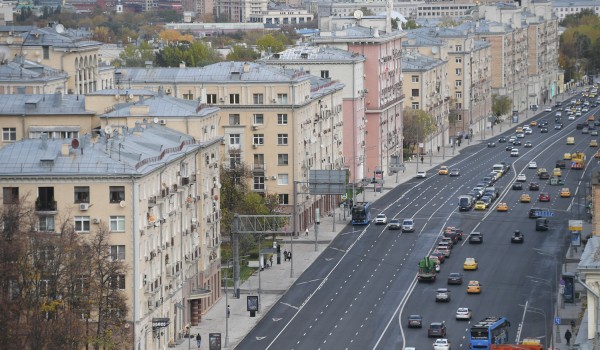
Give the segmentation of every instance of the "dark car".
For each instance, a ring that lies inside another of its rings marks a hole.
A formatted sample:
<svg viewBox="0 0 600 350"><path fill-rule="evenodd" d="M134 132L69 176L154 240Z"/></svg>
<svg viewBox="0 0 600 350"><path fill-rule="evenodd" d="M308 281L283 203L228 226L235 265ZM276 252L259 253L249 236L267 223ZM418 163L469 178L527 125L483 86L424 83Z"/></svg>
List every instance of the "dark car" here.
<svg viewBox="0 0 600 350"><path fill-rule="evenodd" d="M463 277L461 273L455 272L453 272L448 275L447 285L462 285L463 281Z"/></svg>
<svg viewBox="0 0 600 350"><path fill-rule="evenodd" d="M511 170L512 163L508 163L503 161L499 163L503 165L505 169L504 173L506 173Z"/></svg>
<svg viewBox="0 0 600 350"><path fill-rule="evenodd" d="M446 258L445 254L441 252L436 250L430 255L435 257L439 259L440 264L444 263Z"/></svg>
<svg viewBox="0 0 600 350"><path fill-rule="evenodd" d="M492 141L487 143L487 147L496 147L496 143Z"/></svg>
<svg viewBox="0 0 600 350"><path fill-rule="evenodd" d="M450 237L458 241L458 240L462 240L463 232L461 229L454 227L447 227L444 231L443 236L446 237Z"/></svg>
<svg viewBox="0 0 600 350"><path fill-rule="evenodd" d="M536 219L536 231L547 231L549 228L549 221L548 219L543 217L540 217Z"/></svg>
<svg viewBox="0 0 600 350"><path fill-rule="evenodd" d="M501 137L498 139L498 143L502 143L506 142L506 138L505 137Z"/></svg>
<svg viewBox="0 0 600 350"><path fill-rule="evenodd" d="M524 241L524 235L518 230L516 230L511 237L511 243L523 243Z"/></svg>
<svg viewBox="0 0 600 350"><path fill-rule="evenodd" d="M514 182L516 183L513 183L512 188L514 190L522 190L523 186L522 187L522 183L518 182Z"/></svg>
<svg viewBox="0 0 600 350"><path fill-rule="evenodd" d="M534 191L538 191L540 187L538 183L534 182L533 182L529 184L529 190Z"/></svg>
<svg viewBox="0 0 600 350"><path fill-rule="evenodd" d="M428 337L445 337L447 332L445 322L432 322L429 327L428 330Z"/></svg>
<svg viewBox="0 0 600 350"><path fill-rule="evenodd" d="M577 124L576 125L576 129L578 130L582 130L584 126L583 124L579 123Z"/></svg>
<svg viewBox="0 0 600 350"><path fill-rule="evenodd" d="M391 219L388 225L388 228L391 230L397 230L401 229L401 223L399 219Z"/></svg>
<svg viewBox="0 0 600 350"><path fill-rule="evenodd" d="M481 232L472 232L469 236L468 242L471 244L475 244L479 243L479 244L483 243L483 236Z"/></svg>
<svg viewBox="0 0 600 350"><path fill-rule="evenodd" d="M511 145L507 145L505 149L507 151L511 151L513 148L513 146Z"/></svg>
<svg viewBox="0 0 600 350"><path fill-rule="evenodd" d="M557 160L556 162L556 166L555 166L556 168L565 169L566 167L566 162L563 160Z"/></svg>
<svg viewBox="0 0 600 350"><path fill-rule="evenodd" d="M543 127L540 129L540 133L548 133L548 129L547 127Z"/></svg>
<svg viewBox="0 0 600 350"><path fill-rule="evenodd" d="M548 172L547 171L543 171L538 174L539 179L546 180L550 178L550 176Z"/></svg>
<svg viewBox="0 0 600 350"><path fill-rule="evenodd" d="M422 328L422 316L420 315L409 315L408 318L408 327L411 328Z"/></svg>
<svg viewBox="0 0 600 350"><path fill-rule="evenodd" d="M520 146L522 144L520 140L516 140L512 142L513 146Z"/></svg>

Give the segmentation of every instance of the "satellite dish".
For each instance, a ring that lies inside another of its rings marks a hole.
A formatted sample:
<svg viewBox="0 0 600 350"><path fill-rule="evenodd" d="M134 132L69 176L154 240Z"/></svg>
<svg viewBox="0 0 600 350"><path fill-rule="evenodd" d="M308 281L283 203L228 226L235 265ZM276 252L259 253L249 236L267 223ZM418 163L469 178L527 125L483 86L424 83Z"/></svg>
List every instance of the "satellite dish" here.
<svg viewBox="0 0 600 350"><path fill-rule="evenodd" d="M112 132L112 128L110 126L106 126L104 129L105 133L110 135Z"/></svg>
<svg viewBox="0 0 600 350"><path fill-rule="evenodd" d="M124 201L120 201L119 204L121 208L124 208L126 206L126 202Z"/></svg>
<svg viewBox="0 0 600 350"><path fill-rule="evenodd" d="M353 15L354 15L355 19L359 20L362 19L363 15L364 15L362 11L360 10L356 10Z"/></svg>
<svg viewBox="0 0 600 350"><path fill-rule="evenodd" d="M434 45L431 49L431 51L434 55L435 54L438 52L438 48L435 46Z"/></svg>
<svg viewBox="0 0 600 350"><path fill-rule="evenodd" d="M63 25L59 23L55 27L55 31L60 34L63 33L64 33L65 29L64 25Z"/></svg>
<svg viewBox="0 0 600 350"><path fill-rule="evenodd" d="M159 121L159 120L156 116L153 120L153 121L156 125Z"/></svg>
<svg viewBox="0 0 600 350"><path fill-rule="evenodd" d="M73 139L71 142L71 147L74 149L78 149L80 145L80 143L78 139Z"/></svg>

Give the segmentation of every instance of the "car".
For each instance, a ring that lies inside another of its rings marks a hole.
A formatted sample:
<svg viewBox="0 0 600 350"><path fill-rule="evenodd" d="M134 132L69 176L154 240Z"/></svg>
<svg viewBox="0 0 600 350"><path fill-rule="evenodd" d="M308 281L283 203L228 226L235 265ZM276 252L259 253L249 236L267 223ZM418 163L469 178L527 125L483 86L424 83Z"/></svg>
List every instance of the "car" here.
<svg viewBox="0 0 600 350"><path fill-rule="evenodd" d="M570 114L567 119L570 121L571 121L575 120L575 116L572 114Z"/></svg>
<svg viewBox="0 0 600 350"><path fill-rule="evenodd" d="M599 159L600 159L600 150L598 151L594 154L594 158Z"/></svg>
<svg viewBox="0 0 600 350"><path fill-rule="evenodd" d="M496 143L492 141L491 141L487 143L487 147L494 148L492 147L496 147Z"/></svg>
<svg viewBox="0 0 600 350"><path fill-rule="evenodd" d="M378 213L375 219L375 224L378 225L387 224L387 216L385 214L381 213L379 215Z"/></svg>
<svg viewBox="0 0 600 350"><path fill-rule="evenodd" d="M550 107L546 107L544 110L544 112L552 112L552 108Z"/></svg>
<svg viewBox="0 0 600 350"><path fill-rule="evenodd" d="M460 170L455 168L450 170L449 176L453 177L455 176L459 176L460 174Z"/></svg>
<svg viewBox="0 0 600 350"><path fill-rule="evenodd" d="M545 192L541 192L538 198L539 203L540 202L550 202L551 200L551 198L549 194Z"/></svg>
<svg viewBox="0 0 600 350"><path fill-rule="evenodd" d="M522 183L518 182L514 182L516 183L513 183L512 188L514 190L522 190L523 186L522 187Z"/></svg>
<svg viewBox="0 0 600 350"><path fill-rule="evenodd" d="M487 204L483 201L479 200L475 202L474 210L486 210L487 206Z"/></svg>
<svg viewBox="0 0 600 350"><path fill-rule="evenodd" d="M450 285L462 285L463 281L463 277L461 273L455 272L453 272L448 275L447 284Z"/></svg>
<svg viewBox="0 0 600 350"><path fill-rule="evenodd" d="M523 193L525 194L521 194L519 201L522 203L529 203L531 202L531 198L529 194Z"/></svg>
<svg viewBox="0 0 600 350"><path fill-rule="evenodd" d="M483 234L480 232L473 232L469 235L468 242L471 244L479 244L483 243Z"/></svg>
<svg viewBox="0 0 600 350"><path fill-rule="evenodd" d="M507 141L505 137L500 137L497 142L499 143L503 143Z"/></svg>
<svg viewBox="0 0 600 350"><path fill-rule="evenodd" d="M511 145L507 145L505 149L507 151L512 151L513 148L515 148Z"/></svg>
<svg viewBox="0 0 600 350"><path fill-rule="evenodd" d="M447 258L451 257L450 256L452 247L448 244L440 242L437 246L436 249L438 251L442 252L445 256Z"/></svg>
<svg viewBox="0 0 600 350"><path fill-rule="evenodd" d="M434 251L430 256L431 259L435 258L434 260L438 259L437 260L439 264L443 264L444 263L446 258L445 254L439 251Z"/></svg>
<svg viewBox="0 0 600 350"><path fill-rule="evenodd" d="M400 230L401 228L401 223L399 219L392 219L389 221L388 228L388 229L393 230Z"/></svg>
<svg viewBox="0 0 600 350"><path fill-rule="evenodd" d="M562 172L560 168L554 168L552 174L552 176L559 177L563 176L562 175Z"/></svg>
<svg viewBox="0 0 600 350"><path fill-rule="evenodd" d="M472 314L471 310L469 308L461 307L457 309L456 316L455 315L456 320L471 320Z"/></svg>
<svg viewBox="0 0 600 350"><path fill-rule="evenodd" d="M570 189L566 187L563 187L560 192L560 197L565 198L569 198L571 195Z"/></svg>
<svg viewBox="0 0 600 350"><path fill-rule="evenodd" d="M511 243L523 243L524 241L524 235L519 231L521 230L516 230L511 237Z"/></svg>
<svg viewBox="0 0 600 350"><path fill-rule="evenodd" d="M557 160L556 163L555 168L564 169L566 168L566 162L563 160Z"/></svg>
<svg viewBox="0 0 600 350"><path fill-rule="evenodd" d="M538 183L534 182L531 182L529 185L529 190L534 191L538 191L540 187Z"/></svg>
<svg viewBox="0 0 600 350"><path fill-rule="evenodd" d="M528 129L530 128L524 130L525 135L531 135L532 133L532 129Z"/></svg>
<svg viewBox="0 0 600 350"><path fill-rule="evenodd" d="M440 175L447 175L449 172L449 170L447 166L440 166L440 170L439 168L438 173Z"/></svg>
<svg viewBox="0 0 600 350"><path fill-rule="evenodd" d="M509 208L507 204L508 203L503 202L499 203L497 207L497 211L502 212L506 212L510 209Z"/></svg>
<svg viewBox="0 0 600 350"><path fill-rule="evenodd" d="M428 329L428 337L445 337L447 331L446 327L445 322L431 322L430 325Z"/></svg>
<svg viewBox="0 0 600 350"><path fill-rule="evenodd" d="M536 225L535 227L536 231L547 231L549 228L549 222L548 218L542 217L538 218L536 218Z"/></svg>
<svg viewBox="0 0 600 350"><path fill-rule="evenodd" d="M485 195L483 196L482 196L480 200L484 202L486 204L486 208L490 207L490 204L491 206L493 200L491 196L483 194Z"/></svg>
<svg viewBox="0 0 600 350"><path fill-rule="evenodd" d="M466 270L477 270L478 268L478 263L476 259L471 257L467 258L466 258L463 264L463 269Z"/></svg>
<svg viewBox="0 0 600 350"><path fill-rule="evenodd" d="M532 121L531 121L529 125L532 127L534 127L538 125L538 122L534 120Z"/></svg>
<svg viewBox="0 0 600 350"><path fill-rule="evenodd" d="M530 163L529 161L528 168L531 169L537 169L537 163L535 161L531 161Z"/></svg>
<svg viewBox="0 0 600 350"><path fill-rule="evenodd" d="M436 339L436 340L433 344L433 349L436 350L450 350L451 348L451 343L448 339L442 338L438 339ZM405 349L409 349L407 348L405 347Z"/></svg>
<svg viewBox="0 0 600 350"><path fill-rule="evenodd" d="M427 174L426 175L426 171L418 171L416 177L417 178L426 178Z"/></svg>
<svg viewBox="0 0 600 350"><path fill-rule="evenodd" d="M414 232L415 229L414 224L414 220L409 218L410 219L404 219L402 222L402 231L405 232Z"/></svg>
<svg viewBox="0 0 600 350"><path fill-rule="evenodd" d="M522 142L520 140L516 140L512 142L513 146L518 146L522 145Z"/></svg>
<svg viewBox="0 0 600 350"><path fill-rule="evenodd" d="M441 244L442 243L446 244L451 248L455 247L454 246L455 241L450 237L448 237L442 236L442 237L439 243Z"/></svg>
<svg viewBox="0 0 600 350"><path fill-rule="evenodd" d="M467 293L470 294L480 294L481 292L481 285L479 281L472 280L468 282L467 289Z"/></svg>
<svg viewBox="0 0 600 350"><path fill-rule="evenodd" d="M516 181L521 182L526 182L527 180L527 178L525 174L519 174L517 177Z"/></svg>
<svg viewBox="0 0 600 350"><path fill-rule="evenodd" d="M515 148L511 150L511 152L510 156L513 157L518 157L519 155L519 150Z"/></svg>
<svg viewBox="0 0 600 350"><path fill-rule="evenodd" d="M409 328L422 328L422 316L417 314L413 314L408 316L408 320L407 323Z"/></svg>
<svg viewBox="0 0 600 350"><path fill-rule="evenodd" d="M546 171L543 171L538 173L538 178L541 180L546 180L550 178L550 174Z"/></svg>
<svg viewBox="0 0 600 350"><path fill-rule="evenodd" d="M561 130L563 126L563 124L556 124L554 127L555 130Z"/></svg>
<svg viewBox="0 0 600 350"><path fill-rule="evenodd" d="M451 294L450 291L446 288L438 288L436 292L435 301L438 302L450 302L451 298Z"/></svg>
<svg viewBox="0 0 600 350"><path fill-rule="evenodd" d="M444 229L444 233L442 234L446 237L451 237L456 240L462 240L463 231L460 229L456 227L449 226Z"/></svg>
<svg viewBox="0 0 600 350"><path fill-rule="evenodd" d="M571 160L572 156L571 157L571 153L567 153L569 152L565 153L564 152L563 159L566 160Z"/></svg>
<svg viewBox="0 0 600 350"><path fill-rule="evenodd" d="M516 134L516 137L519 138L524 138L525 136L525 134L523 133L520 133Z"/></svg>
<svg viewBox="0 0 600 350"><path fill-rule="evenodd" d="M589 134L589 129L588 127L584 127L582 130L582 134Z"/></svg>
<svg viewBox="0 0 600 350"><path fill-rule="evenodd" d="M589 146L592 147L598 147L598 141L596 140L591 140Z"/></svg>
<svg viewBox="0 0 600 350"><path fill-rule="evenodd" d="M529 148L533 147L532 146L532 142L531 141L527 141L524 143L524 147Z"/></svg>
<svg viewBox="0 0 600 350"><path fill-rule="evenodd" d="M590 133L591 136L598 136L599 132L598 134L598 130L592 130Z"/></svg>
<svg viewBox="0 0 600 350"><path fill-rule="evenodd" d="M540 129L540 133L548 133L549 129L547 127L543 127Z"/></svg>

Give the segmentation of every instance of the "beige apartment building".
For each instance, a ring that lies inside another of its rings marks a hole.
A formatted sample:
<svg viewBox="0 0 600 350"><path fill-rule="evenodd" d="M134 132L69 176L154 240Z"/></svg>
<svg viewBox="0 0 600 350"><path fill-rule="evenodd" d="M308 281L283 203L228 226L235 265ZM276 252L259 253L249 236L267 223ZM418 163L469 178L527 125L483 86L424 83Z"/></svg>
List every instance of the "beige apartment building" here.
<svg viewBox="0 0 600 350"><path fill-rule="evenodd" d="M220 277L218 182L219 176L218 157L220 138L214 137L211 141L201 142L192 137L153 123L138 123L132 128L106 129L96 138L84 134L75 142L42 138L13 143L0 149L0 182L3 189L3 201L7 202L15 198L28 198L35 206L38 223L36 230L55 234L67 219L82 236L90 237L100 225L106 224L110 232L111 255L114 260L123 261L127 267L127 274L119 277L119 287L127 297L128 312L126 318L135 348L150 349L164 348L181 337L187 324L198 322L202 310L220 297ZM170 321L166 328L152 329L152 319L166 318Z"/></svg>
<svg viewBox="0 0 600 350"><path fill-rule="evenodd" d="M224 62L200 68L127 68L118 71L119 81L127 82L127 87L161 90L167 95L190 100L200 99L201 104L219 108L217 128L218 134L224 138L222 162L226 165L247 164L253 172L251 188L259 194L277 194L281 206L285 212L292 213L294 181L306 184L310 170L340 169L343 165L342 94L343 84L312 76L304 72L254 63ZM300 230L313 221L314 208L319 207L324 214L338 205L337 196L309 196L303 184L297 188L300 194L298 204L302 204L299 213Z"/></svg>

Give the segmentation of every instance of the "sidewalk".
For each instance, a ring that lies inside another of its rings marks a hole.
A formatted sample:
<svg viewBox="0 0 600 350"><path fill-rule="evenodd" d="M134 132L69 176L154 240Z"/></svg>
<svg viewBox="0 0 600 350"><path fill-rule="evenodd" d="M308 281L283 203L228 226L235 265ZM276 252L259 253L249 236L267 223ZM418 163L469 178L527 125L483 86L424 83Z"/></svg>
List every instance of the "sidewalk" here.
<svg viewBox="0 0 600 350"><path fill-rule="evenodd" d="M233 298L232 290L223 291L224 295L210 310L203 315L201 323L197 326L193 326L191 330L192 336L200 333L203 339L201 349L208 349L208 333L221 333L221 344L223 349L233 349L249 332L297 279L316 259L326 248L335 237L351 220L348 212L344 221L342 212L338 209L336 213L335 232L333 228L333 216L322 217L318 235L317 249L315 251L315 235L314 226L310 228L308 236L301 233L300 237L291 241L289 237L276 237L284 242L280 250L293 250L292 262L282 260L281 263L265 269L261 273L257 272L241 285L241 295L240 299ZM485 142L489 139L493 138L512 127L511 119L507 118L503 123L485 131L485 138L476 132L470 142L462 142L461 146L454 149L449 146L432 157L426 156L423 163L418 165L418 169L428 171L428 177L433 175L431 169L435 169L442 163L459 154L465 148ZM414 178L417 171L417 165L415 161L405 163L405 170L395 174L384 176L384 185L381 192L375 193L372 187L367 188L364 195L366 201L375 201L397 186ZM258 295L259 284L262 291L260 298L260 308L255 318L251 318L246 310L246 295ZM175 349L196 349L195 340L188 343L188 338L184 342L177 345ZM522 112L519 116L520 123L537 113L529 111L528 113ZM231 312L230 319L226 319L226 308L229 303ZM562 95L557 98L562 101L566 101L571 95ZM561 328L562 336L567 328ZM363 193L358 196L362 201ZM539 106L542 110L547 106ZM567 347L562 347L558 349L567 349Z"/></svg>

